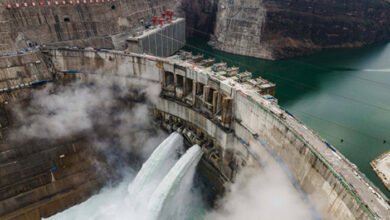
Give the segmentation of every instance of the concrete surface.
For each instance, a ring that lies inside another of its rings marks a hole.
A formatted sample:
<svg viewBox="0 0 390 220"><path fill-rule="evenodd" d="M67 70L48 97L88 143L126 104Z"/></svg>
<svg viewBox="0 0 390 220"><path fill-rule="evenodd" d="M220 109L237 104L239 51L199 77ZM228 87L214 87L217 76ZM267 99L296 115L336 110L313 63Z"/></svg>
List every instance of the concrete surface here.
<svg viewBox="0 0 390 220"><path fill-rule="evenodd" d="M157 24L154 28L152 27L143 31L141 35L137 36L130 36L127 40L127 50L131 52L138 53L144 53L156 56L165 57L170 56L177 52L180 49L185 46L186 39L185 34L185 20L182 18L178 18L173 20L171 24L165 22L163 27Z"/></svg>
<svg viewBox="0 0 390 220"><path fill-rule="evenodd" d="M378 176L387 188L389 191L390 189L390 151L386 152L381 155L373 161L370 164Z"/></svg>

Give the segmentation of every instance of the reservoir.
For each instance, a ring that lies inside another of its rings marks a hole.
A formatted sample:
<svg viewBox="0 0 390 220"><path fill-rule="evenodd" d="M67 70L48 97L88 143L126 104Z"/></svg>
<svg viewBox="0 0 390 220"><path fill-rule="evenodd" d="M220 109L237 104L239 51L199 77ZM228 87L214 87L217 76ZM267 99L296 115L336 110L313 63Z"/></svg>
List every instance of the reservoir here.
<svg viewBox="0 0 390 220"><path fill-rule="evenodd" d="M208 57L214 57L219 61L227 62L229 66L239 66L241 71L249 70L255 77L260 76L277 84L276 91L276 97L279 101L279 105L285 108L299 118L314 131L318 131L320 136L330 143L353 163L376 185L389 197L389 193L371 168L369 163L381 154L390 149L390 43L384 43L356 49L330 49L308 56L284 60L272 61L230 54L216 50L206 44L207 40L198 38L188 39L186 49L191 51L195 54L200 53Z"/></svg>

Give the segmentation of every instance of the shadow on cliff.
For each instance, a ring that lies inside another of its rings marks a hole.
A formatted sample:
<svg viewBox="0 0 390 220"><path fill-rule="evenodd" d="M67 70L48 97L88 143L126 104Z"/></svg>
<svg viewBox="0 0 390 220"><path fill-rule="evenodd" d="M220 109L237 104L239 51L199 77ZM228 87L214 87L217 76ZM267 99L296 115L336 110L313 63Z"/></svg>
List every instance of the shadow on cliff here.
<svg viewBox="0 0 390 220"><path fill-rule="evenodd" d="M197 1L189 0L183 0L180 5L179 10L185 17L186 21L186 27L187 34L186 32L187 37L202 36L208 38L209 34L214 32L215 27L216 23L216 17L218 4L218 0L195 0Z"/></svg>

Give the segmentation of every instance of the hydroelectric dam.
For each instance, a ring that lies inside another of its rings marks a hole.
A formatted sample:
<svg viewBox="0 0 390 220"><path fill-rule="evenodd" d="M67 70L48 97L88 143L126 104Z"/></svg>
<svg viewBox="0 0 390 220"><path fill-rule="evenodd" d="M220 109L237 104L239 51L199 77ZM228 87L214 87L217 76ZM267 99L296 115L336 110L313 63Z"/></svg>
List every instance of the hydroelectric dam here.
<svg viewBox="0 0 390 220"><path fill-rule="evenodd" d="M171 132L175 131L183 135L187 143L200 146L204 154L198 168L215 188L216 193L223 193L225 183L233 181L237 173L242 167L249 166L261 169L272 161L276 161L288 175L291 182L310 205L319 219L386 219L390 216L385 197L378 191L373 192L369 181L358 173L355 166L317 134L305 126L290 113L282 109L266 95L272 93L275 85L263 79L251 80L248 72L238 74L236 67L227 68L224 63L214 64L212 60L202 60L186 52L165 58L111 50L98 51L85 49L55 49L43 48L37 51L26 54L17 60L13 56L0 58L2 66L28 70L31 74L31 83L22 83L1 90L3 111L26 91L47 82L84 79L98 75L107 76L147 83L153 88L158 88L159 97L152 105L153 116L156 123ZM66 180L68 176L54 182L49 180L45 189L40 189L30 185L33 194L18 194L12 191L1 191L2 196L0 214L7 219L21 219L28 216L49 216L71 205L72 202L65 206L56 204L65 197L58 195L47 202L44 198L61 192L60 188L66 189ZM15 157L15 162L11 161L1 166L2 184L14 190L13 184L4 182L4 176L9 175L11 169L20 174L25 176L23 169L28 168L27 161L32 159L31 155L26 157L26 163L17 158L23 152L8 147L9 150L2 152L2 161ZM76 143L66 144L69 140L63 142L65 148L53 151L54 155L60 156L78 154L88 149L79 149L76 144L83 145L82 137ZM97 179L82 185L86 189L96 187L101 181ZM67 201L79 202L82 197L71 199ZM2 127L6 126L6 119L2 118ZM83 191L84 197L89 194ZM82 189L76 187L76 192ZM2 130L3 135L8 131ZM49 175L58 171L53 170Z"/></svg>
<svg viewBox="0 0 390 220"><path fill-rule="evenodd" d="M151 15L147 5L137 1L133 4L141 9L137 14L147 14L135 19L127 19L126 5L107 0L103 1L68 1L49 3L8 3L5 14L11 15L12 19L5 21L7 37L3 39L0 48L4 53L0 60L0 219L38 219L50 217L87 199L106 184L108 180L120 179L124 161L138 161L141 154L151 155L127 190L136 198L147 195L151 204L137 203L132 207L147 207L149 219L158 219L172 192L185 177L196 168L213 200L224 195L230 183L234 183L242 168L249 167L259 172L275 164L282 170L301 199L309 207L312 219L390 219L389 199L379 190L344 156L317 133L313 131L287 110L280 107L274 97L276 85L262 78L253 78L250 72L240 72L239 67L228 67L226 63L216 63L214 59L178 50L185 45L185 18L172 19L173 12L168 10L163 14L166 18L153 17L153 25L139 18ZM158 139L159 146L153 153L145 146L157 144L146 142L158 133L157 128L162 128L171 135L165 139ZM21 15L31 9L41 13L34 22L36 28L25 25ZM40 17L51 17L50 11L62 12L53 16L53 20L62 21L46 26L41 22ZM97 11L91 18L71 16L73 5L77 7L81 14ZM109 14L119 20L109 19L110 29L106 29L98 14ZM152 190L144 186L152 176L156 177ZM28 37L11 29L14 22L19 30L26 29ZM185 142L186 152L181 152L178 142ZM52 31L41 36L28 33L45 32L46 28ZM162 5L156 5L153 10L164 11ZM175 1L166 0L167 5L174 7ZM113 155L121 155L123 160L113 159ZM128 28L142 23L143 28ZM136 148L144 145L145 149ZM81 24L71 23L75 20Z"/></svg>

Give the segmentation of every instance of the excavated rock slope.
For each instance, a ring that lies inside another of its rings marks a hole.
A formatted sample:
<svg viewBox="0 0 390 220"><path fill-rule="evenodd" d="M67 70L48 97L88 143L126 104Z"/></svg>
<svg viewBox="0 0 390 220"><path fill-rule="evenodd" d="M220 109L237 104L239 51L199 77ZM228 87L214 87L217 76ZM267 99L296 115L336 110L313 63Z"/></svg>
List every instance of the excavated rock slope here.
<svg viewBox="0 0 390 220"><path fill-rule="evenodd" d="M113 47L111 39L107 36L127 31L135 27L139 26L142 20L147 21L155 15L161 15L161 12L171 8L175 8L176 0L92 0L38 1L30 0L21 1L15 0L7 0L0 4L0 53L14 52L24 49L30 44L46 44L67 45L90 46L99 48L104 47ZM27 2L27 7L24 6L23 2ZM13 8L8 8L9 2ZM17 9L16 4L20 4ZM47 2L51 2L49 6Z"/></svg>
<svg viewBox="0 0 390 220"><path fill-rule="evenodd" d="M187 18L187 35L214 36L216 48L232 53L269 59L277 59L298 56L314 52L323 48L356 47L390 39L390 2L386 0L348 0L344 1L330 0L164 0L75 0L57 1L51 0L50 6L46 1L42 1L43 6L32 0L21 1L9 0L0 5L0 19L1 23L0 42L0 53L5 53L18 51L35 44L44 44L90 46L99 48L106 47L114 48L115 43L110 36L128 31L137 26L143 21L149 21L151 17L169 9L176 10L178 15ZM10 2L13 8L7 8ZM23 6L26 1L27 7Z"/></svg>
<svg viewBox="0 0 390 220"><path fill-rule="evenodd" d="M219 0L215 33L216 39L216 48L232 53L268 59L278 59L292 57L311 53L324 48L357 47L390 39L390 2L383 0L348 0L344 1L330 0Z"/></svg>

